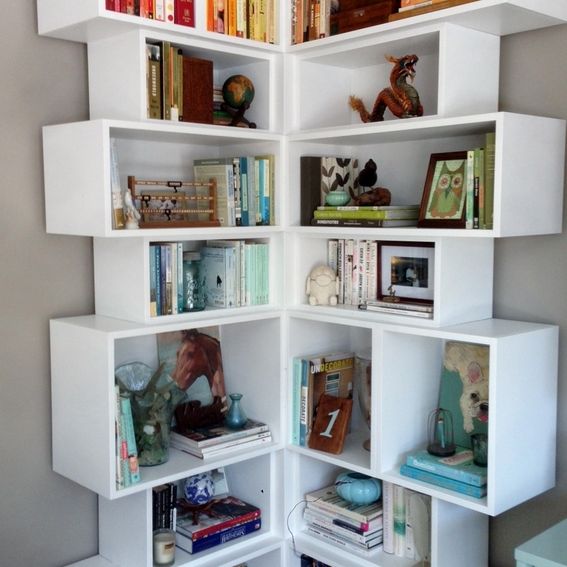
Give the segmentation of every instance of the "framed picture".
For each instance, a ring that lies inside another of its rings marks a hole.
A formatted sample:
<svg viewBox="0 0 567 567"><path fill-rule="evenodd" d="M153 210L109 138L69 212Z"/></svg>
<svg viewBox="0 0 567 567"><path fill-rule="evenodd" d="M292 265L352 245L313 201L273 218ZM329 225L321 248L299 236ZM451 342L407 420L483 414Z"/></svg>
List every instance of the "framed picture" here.
<svg viewBox="0 0 567 567"><path fill-rule="evenodd" d="M419 213L418 227L449 228L465 228L466 174L467 151L432 154L430 160Z"/></svg>
<svg viewBox="0 0 567 567"><path fill-rule="evenodd" d="M389 298L404 301L433 304L434 296L434 244L426 242L378 242L378 279L379 285L378 298L383 300Z"/></svg>

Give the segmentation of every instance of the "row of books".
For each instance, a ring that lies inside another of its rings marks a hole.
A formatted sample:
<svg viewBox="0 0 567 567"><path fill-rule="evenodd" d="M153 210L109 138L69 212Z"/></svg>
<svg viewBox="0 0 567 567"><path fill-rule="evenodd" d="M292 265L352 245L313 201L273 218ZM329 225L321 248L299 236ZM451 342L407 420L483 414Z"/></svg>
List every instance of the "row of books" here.
<svg viewBox="0 0 567 567"><path fill-rule="evenodd" d="M473 460L473 453L469 448L457 447L456 453L448 457L440 457L429 454L426 450L418 451L407 456L406 461L400 468L400 474L412 478L477 498L483 498L487 492L487 469L476 465Z"/></svg>
<svg viewBox="0 0 567 567"><path fill-rule="evenodd" d="M465 228L470 229L493 229L493 224L495 153L495 132L490 132L485 135L484 147L478 147L467 151L466 182Z"/></svg>
<svg viewBox="0 0 567 567"><path fill-rule="evenodd" d="M390 16L389 21L397 20L401 17L406 17L426 13L437 10L444 9L468 3L477 0L401 0L399 9L397 14Z"/></svg>
<svg viewBox="0 0 567 567"><path fill-rule="evenodd" d="M168 41L157 41L146 44L146 77L147 99L147 118L189 122L208 123L213 123L213 62L208 60L184 55L182 48L174 45Z"/></svg>
<svg viewBox="0 0 567 567"><path fill-rule="evenodd" d="M106 9L112 11L138 16L145 18L168 22L191 27L195 27L194 6L194 0L106 0Z"/></svg>
<svg viewBox="0 0 567 567"><path fill-rule="evenodd" d="M222 226L267 226L275 224L275 156L271 154L264 155L194 160L193 166L195 181L209 181L212 177L217 181L217 216Z"/></svg>
<svg viewBox="0 0 567 567"><path fill-rule="evenodd" d="M202 286L206 305L211 307L224 308L269 304L269 244L238 240L237 241L207 241L200 251L201 262L198 285ZM152 243L149 248L150 316L176 315L183 312L185 307L183 249L183 243L179 242Z"/></svg>
<svg viewBox="0 0 567 567"><path fill-rule="evenodd" d="M166 483L152 488L152 520L153 530L162 529L176 529L176 523L177 511L176 507L177 497L177 484L173 483Z"/></svg>
<svg viewBox="0 0 567 567"><path fill-rule="evenodd" d="M278 42L278 20L277 16L278 4L277 0L207 0L207 30L233 36L274 44Z"/></svg>
<svg viewBox="0 0 567 567"><path fill-rule="evenodd" d="M322 394L346 398L352 398L353 392L354 358L354 352L329 352L293 358L293 385L291 411L291 443L300 446L308 446L309 441L316 415L318 403Z"/></svg>
<svg viewBox="0 0 567 567"><path fill-rule="evenodd" d="M422 562L421 564L426 565L430 564L431 558L431 497L407 488L384 481L382 485L383 521L383 552Z"/></svg>
<svg viewBox="0 0 567 567"><path fill-rule="evenodd" d="M329 239L328 244L328 265L336 272L339 283L338 304L357 306L377 297L379 288L378 275L378 242L373 240L345 239Z"/></svg>
<svg viewBox="0 0 567 567"><path fill-rule="evenodd" d="M269 245L265 243L236 240L234 241L207 241L206 246L201 249L202 265L207 305L220 308L239 307L269 304Z"/></svg>
<svg viewBox="0 0 567 567"><path fill-rule="evenodd" d="M416 226L419 213L419 205L378 206L337 206L319 205L313 214L312 224L316 226L350 226L383 227Z"/></svg>
<svg viewBox="0 0 567 567"><path fill-rule="evenodd" d="M241 428L237 430L231 429L224 425L197 428L190 430L181 430L175 426L172 430L170 442L172 447L203 459L225 455L234 452L240 452L246 449L266 444L272 441L271 433L267 424L253 419L248 419L247 423Z"/></svg>
<svg viewBox="0 0 567 567"><path fill-rule="evenodd" d="M327 487L305 494L306 506L304 512L304 519L308 533L319 539L330 542L346 550L367 551L374 549L381 545L383 540L383 517L382 500L362 506L349 503L337 494L335 484Z"/></svg>
<svg viewBox="0 0 567 567"><path fill-rule="evenodd" d="M193 554L209 549L259 530L261 526L261 508L232 496L227 496L213 500L203 511L198 513L196 522L192 507L183 499L178 499L177 508L176 545L188 553Z"/></svg>
<svg viewBox="0 0 567 567"><path fill-rule="evenodd" d="M137 448L136 444L131 403L129 396L121 392L119 386L115 384L115 426L116 468L116 485L117 489L122 489L137 483L140 481L140 477Z"/></svg>

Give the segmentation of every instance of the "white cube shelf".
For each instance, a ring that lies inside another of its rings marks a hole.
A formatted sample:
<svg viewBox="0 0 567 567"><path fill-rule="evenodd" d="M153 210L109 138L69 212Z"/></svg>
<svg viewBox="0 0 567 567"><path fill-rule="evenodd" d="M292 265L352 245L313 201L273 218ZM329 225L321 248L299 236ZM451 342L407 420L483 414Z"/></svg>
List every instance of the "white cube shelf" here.
<svg viewBox="0 0 567 567"><path fill-rule="evenodd" d="M98 316L90 316L51 320L51 335L53 438L53 467L55 471L106 498L112 499L140 492L164 482L171 482L186 476L274 451L281 443L283 386L281 380L281 319L278 314L234 317L229 321L211 318L194 324L141 325L126 321ZM193 328L203 328L219 325L226 388L227 392L238 391L244 394L245 408L249 416L269 424L273 439L271 444L238 454L204 460L171 448L169 461L156 467L141 467L141 482L117 491L115 480L114 369L125 362L139 361L158 368L156 334ZM250 354L250 345L254 345L254 355Z"/></svg>
<svg viewBox="0 0 567 567"><path fill-rule="evenodd" d="M95 289L95 312L100 315L119 318L142 323L158 323L184 320L192 324L213 317L239 315L246 313L273 311L282 307L282 294L283 266L281 260L284 249L283 232L255 226L251 231L242 226L242 238L249 242L267 243L269 247L269 259L268 276L270 297L268 304L223 309L210 307L200 312L185 312L173 315L151 316L150 311L150 245L172 240L163 238L157 240L147 237L122 239L94 238ZM210 239L219 239L218 234L209 234L209 238L199 231L191 234L191 240L177 239L182 242L184 251L198 251ZM240 235L240 230L231 232L230 240L236 240Z"/></svg>
<svg viewBox="0 0 567 567"><path fill-rule="evenodd" d="M274 154L276 159L276 175L275 200L276 222L279 222L282 187L282 171L281 136L251 129L201 125L184 125L161 121L146 123L109 120L94 120L69 124L44 127L43 132L47 232L51 233L95 236L138 237L142 235L160 236L167 235L171 238L191 234L191 229L144 229L138 230L114 229L112 225L111 192L111 170L110 139L116 139L121 186L126 189L128 174L142 179L177 180L193 180L193 163L195 159ZM208 230L201 234L234 234L238 229L222 227Z"/></svg>
<svg viewBox="0 0 567 567"><path fill-rule="evenodd" d="M348 103L350 94L361 98L370 113L378 93L390 85L390 74L394 66L386 60L386 56L400 57L412 53L419 57L414 85L418 92L425 116L450 116L497 110L498 98L499 38L493 35L446 24L439 24L434 26L376 35L300 52L290 60L291 78L288 84L289 92L286 98L291 102L288 130L293 131L361 124L359 114L351 109ZM387 108L384 114L384 121L398 120ZM302 89L294 88L299 83Z"/></svg>
<svg viewBox="0 0 567 567"><path fill-rule="evenodd" d="M447 237L431 237L419 238L421 231L415 231L415 239L410 237L389 238L388 228L376 234L369 230L352 235L343 233L342 235L330 236L326 231L320 232L315 228L295 234L288 246L291 251L288 272L295 275L286 287L287 296L286 303L295 309L315 315L324 313L333 316L349 318L355 317L366 322L378 320L420 326L435 326L453 324L492 317L493 279L493 240L488 238L458 239ZM359 310L357 306L349 305L325 306L309 306L305 289L307 278L311 270L319 264L327 264L329 238L349 238L364 240L377 240L386 244L398 242L434 243L433 277L434 281L433 292L434 310L432 319L421 318L398 314L390 314Z"/></svg>
<svg viewBox="0 0 567 567"><path fill-rule="evenodd" d="M176 547L175 566L213 567L228 565L233 557L249 557L258 561L265 556L275 558L274 567L280 567L282 522L283 508L283 496L279 489L283 468L283 456L280 450L228 464L224 467L226 477L231 494L262 509L262 526L258 531L224 544L193 555ZM99 536L99 552L114 564L124 567L152 567L152 490L145 490L128 498L116 500L99 499L99 513L101 529ZM194 473L188 472L179 479L185 478ZM207 466L202 470L210 470L216 466ZM129 522L124 522L124 518L128 518Z"/></svg>
<svg viewBox="0 0 567 567"><path fill-rule="evenodd" d="M392 196L392 204L420 204L430 156L434 153L469 150L484 145L486 133L495 132L494 226L491 230L403 228L373 229L372 234L407 235L444 235L474 237L500 237L560 233L562 228L565 137L565 120L501 112L495 113L448 118L417 118L377 124L364 124L348 127L323 129L291 135L289 152L291 201L290 212L290 223L298 226L300 215L300 156L336 156L358 158L361 169L369 158L374 160L378 167L378 185L390 189ZM356 234L356 230L341 227L337 230L323 228L330 234ZM534 207L534 190L538 196L538 204Z"/></svg>
<svg viewBox="0 0 567 567"><path fill-rule="evenodd" d="M326 315L292 313L290 317L289 369L293 356L311 352L341 350L365 351L371 345L372 359L372 415L378 417L371 422L371 453L363 451L360 443L369 436L358 414L353 421L353 431L347 439L344 454L331 455L303 448L288 447L294 452L328 464L354 470L411 488L459 506L484 514L497 515L553 487L555 480L555 456L558 330L556 326L492 319L432 329L418 328L414 326L370 323L352 319L348 321ZM446 341L459 341L488 346L490 350L488 491L486 498L478 499L401 476L398 469L407 454L427 445L427 425L429 413L438 406L444 345ZM537 423L526 427L523 412L518 410L523 395L529 395L530 407L539 417ZM529 463L525 458L526 449L530 452ZM517 439L521 442L523 450L518 450Z"/></svg>
<svg viewBox="0 0 567 567"><path fill-rule="evenodd" d="M281 90L277 87L282 83L281 58L276 54L256 49L235 45L229 49L224 45L204 39L188 38L141 29L118 35L88 44L89 98L91 119L106 118L117 118L129 120L148 120L146 68L147 64L146 44L167 41L183 51L183 55L213 61L213 85L221 87L228 77L235 74L243 74L251 80L255 88L255 97L246 113L246 118L256 123L259 130L281 131Z"/></svg>

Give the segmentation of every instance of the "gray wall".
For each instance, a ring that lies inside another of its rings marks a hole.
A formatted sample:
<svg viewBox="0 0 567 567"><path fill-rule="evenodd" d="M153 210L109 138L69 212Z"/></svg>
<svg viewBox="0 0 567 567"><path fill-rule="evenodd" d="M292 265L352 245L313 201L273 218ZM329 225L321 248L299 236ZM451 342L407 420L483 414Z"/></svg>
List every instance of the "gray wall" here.
<svg viewBox="0 0 567 567"><path fill-rule="evenodd" d="M51 471L51 429L48 320L52 317L93 313L93 280L91 242L86 238L45 235L42 175L41 130L42 125L87 119L88 115L86 56L85 46L37 37L35 1L4 2L0 21L2 85L0 92L0 175L4 205L0 210L1 252L0 289L1 307L0 342L0 566L46 567L60 566L97 552L97 513L96 496ZM567 235L499 240L496 245L495 316L556 323L567 329L567 304L565 297ZM567 58L567 25L553 29L517 35L504 39L502 58L501 109L505 110L567 118ZM563 352L560 363L558 462L558 488L491 521L491 566L499 567L513 566L513 547L567 515L567 452L565 448L567 425L565 375L567 367ZM521 431L511 441L529 456L529 448L521 446ZM528 428L531 419L528 392L524 411ZM534 188L534 207L537 203L537 188Z"/></svg>

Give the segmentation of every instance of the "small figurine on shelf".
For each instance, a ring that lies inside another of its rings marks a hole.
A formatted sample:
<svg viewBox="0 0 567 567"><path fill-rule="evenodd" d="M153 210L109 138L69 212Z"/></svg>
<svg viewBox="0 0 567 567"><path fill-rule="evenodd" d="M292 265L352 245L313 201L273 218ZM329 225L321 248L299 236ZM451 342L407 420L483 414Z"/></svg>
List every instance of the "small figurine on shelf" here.
<svg viewBox="0 0 567 567"><path fill-rule="evenodd" d="M256 128L256 124L250 121L244 117L244 113L248 110L255 96L255 91L253 83L248 77L238 74L229 77L224 83L222 89L222 94L224 101L221 105L221 109L232 116L232 120L229 126L238 126L241 122L250 128Z"/></svg>
<svg viewBox="0 0 567 567"><path fill-rule="evenodd" d="M139 220L141 219L141 215L135 207L130 189L127 189L124 193L124 203L125 225L125 229L139 229Z"/></svg>
<svg viewBox="0 0 567 567"><path fill-rule="evenodd" d="M334 271L328 265L318 265L311 271L307 280L306 291L310 305L337 305L337 301L339 281Z"/></svg>
<svg viewBox="0 0 567 567"><path fill-rule="evenodd" d="M372 112L368 112L362 100L358 97L349 96L349 104L352 109L358 112L363 123L370 122L383 121L386 107L398 118L409 118L423 115L423 110L417 90L408 81L413 82L415 75L415 65L418 60L418 56L413 54L400 57L386 56L386 59L394 65L390 75L390 86L380 91L374 103Z"/></svg>
<svg viewBox="0 0 567 567"><path fill-rule="evenodd" d="M390 205L391 199L391 193L389 189L382 187L374 187L378 179L377 170L377 166L373 159L369 159L359 174L355 184L361 189L370 188L358 195L350 194L355 205L360 206L386 206Z"/></svg>

